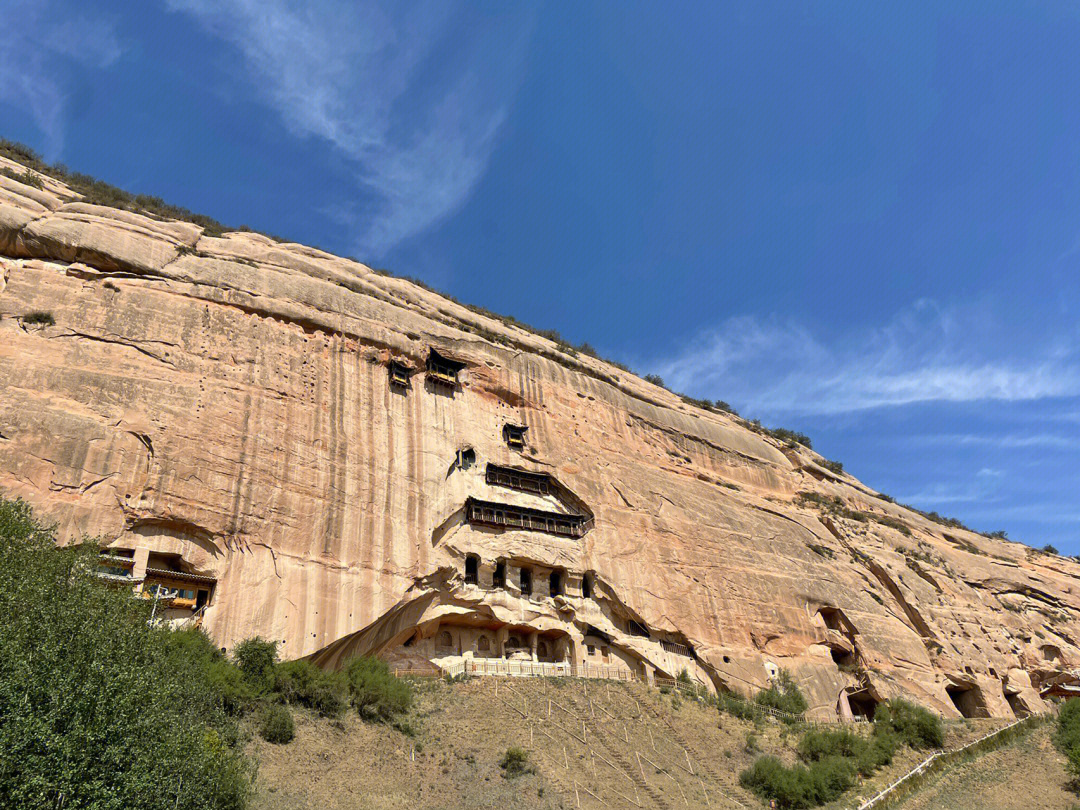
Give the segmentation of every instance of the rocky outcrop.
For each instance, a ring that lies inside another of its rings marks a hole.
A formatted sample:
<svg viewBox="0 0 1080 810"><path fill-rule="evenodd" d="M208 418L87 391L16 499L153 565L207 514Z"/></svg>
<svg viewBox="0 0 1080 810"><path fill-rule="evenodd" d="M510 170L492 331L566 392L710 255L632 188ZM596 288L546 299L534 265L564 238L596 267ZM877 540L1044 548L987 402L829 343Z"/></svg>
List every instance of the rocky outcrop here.
<svg viewBox="0 0 1080 810"><path fill-rule="evenodd" d="M0 175L0 489L40 507L69 539L97 535L121 556L135 549L134 581L170 565L181 591L190 580L206 627L225 648L254 633L280 641L282 654L332 664L357 651L442 662L472 657L587 665L643 675L690 673L718 687L753 692L781 667L793 672L819 717L870 710L876 700L904 694L947 715L1025 713L1043 707L1036 688L1078 665L1080 564L933 522L822 466L819 456L760 434L735 416L698 409L635 375L352 261L247 232L208 237L199 227L88 204L51 179L40 190ZM433 349L453 365L448 373L426 368ZM521 447L507 444L506 425L527 428ZM523 481L493 477L488 468L533 473ZM391 379L389 364L404 367L404 386ZM467 505L496 504L486 519ZM580 527L560 532L561 519Z"/></svg>

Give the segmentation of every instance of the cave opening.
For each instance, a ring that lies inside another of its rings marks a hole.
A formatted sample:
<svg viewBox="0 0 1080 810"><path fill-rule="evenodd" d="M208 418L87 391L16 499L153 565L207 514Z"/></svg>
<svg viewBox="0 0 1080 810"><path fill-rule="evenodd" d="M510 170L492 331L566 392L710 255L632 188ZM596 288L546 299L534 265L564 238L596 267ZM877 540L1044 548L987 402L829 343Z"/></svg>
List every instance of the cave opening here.
<svg viewBox="0 0 1080 810"><path fill-rule="evenodd" d="M1017 692L1011 692L1007 690L1003 683L1003 693L1007 702L1017 719L1025 718L1033 713Z"/></svg>
<svg viewBox="0 0 1080 810"><path fill-rule="evenodd" d="M973 685L950 684L946 689L947 694L955 707L964 718L990 717L980 687Z"/></svg>
<svg viewBox="0 0 1080 810"><path fill-rule="evenodd" d="M830 654L837 667L843 670L852 670L856 668L857 664L857 653L845 650L841 648L831 647Z"/></svg>
<svg viewBox="0 0 1080 810"><path fill-rule="evenodd" d="M866 718L868 720L873 718L879 701L872 695L868 689L864 689L848 694L848 702L853 716Z"/></svg>

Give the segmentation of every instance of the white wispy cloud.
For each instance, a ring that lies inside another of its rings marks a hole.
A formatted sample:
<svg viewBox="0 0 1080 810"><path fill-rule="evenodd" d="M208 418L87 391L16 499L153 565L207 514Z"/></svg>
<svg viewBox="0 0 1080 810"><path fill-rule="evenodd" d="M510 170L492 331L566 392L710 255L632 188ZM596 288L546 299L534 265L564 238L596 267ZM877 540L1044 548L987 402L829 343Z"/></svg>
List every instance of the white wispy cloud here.
<svg viewBox="0 0 1080 810"><path fill-rule="evenodd" d="M43 0L8 0L4 5L4 22L0 27L0 99L29 114L46 139L45 157L56 158L63 147L65 128L64 111L68 98L67 83L75 70L108 68L122 56L122 49L112 21L100 16L91 15L83 8L73 8L62 2Z"/></svg>
<svg viewBox="0 0 1080 810"><path fill-rule="evenodd" d="M977 317L941 308L929 301L921 301L898 314L887 327L860 334L847 334L827 344L799 322L751 317L736 317L700 335L684 352L651 365L677 390L732 401L757 414L840 414L880 407L935 401L962 402L985 400L1022 401L1080 395L1080 356L1074 343L1050 344L1029 357L984 357Z"/></svg>
<svg viewBox="0 0 1080 810"><path fill-rule="evenodd" d="M1001 470L984 467L977 472L974 479L960 483L940 483L934 484L914 494L900 496L899 500L904 503L912 503L930 507L949 504L970 503L989 504L998 500L1002 489L1005 484L1005 473Z"/></svg>
<svg viewBox="0 0 1080 810"><path fill-rule="evenodd" d="M354 165L360 201L338 205L327 213L355 230L355 249L365 258L379 258L397 243L434 225L460 207L483 176L516 89L532 23L529 10L503 11L499 25L461 25L460 6L449 2L353 2L345 0L313 0L304 4L285 0L166 0L168 8L194 16L211 33L232 44L239 52L257 90L294 134L323 139Z"/></svg>
<svg viewBox="0 0 1080 810"><path fill-rule="evenodd" d="M1062 450L1080 449L1080 436L1041 432L1037 433L1008 433L1000 435L959 433L938 433L900 436L897 440L908 444L915 443L932 446L951 445L988 447L1003 449L1017 449L1040 448Z"/></svg>

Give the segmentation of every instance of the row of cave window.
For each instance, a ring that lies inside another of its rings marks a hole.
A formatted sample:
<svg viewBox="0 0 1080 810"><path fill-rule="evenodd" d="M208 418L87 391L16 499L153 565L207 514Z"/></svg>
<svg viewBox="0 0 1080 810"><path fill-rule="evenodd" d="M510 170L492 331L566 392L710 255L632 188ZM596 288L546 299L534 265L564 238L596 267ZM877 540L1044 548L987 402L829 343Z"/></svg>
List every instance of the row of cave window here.
<svg viewBox="0 0 1080 810"><path fill-rule="evenodd" d="M553 569L548 576L548 588L550 596L565 595L565 587L566 573L563 569ZM479 580L480 557L475 554L468 554L465 559L465 571L464 580L466 584L479 585ZM533 570L528 567L520 567L518 573L518 587L523 596L527 596L533 593ZM492 577L492 587L497 588L507 588L507 568L506 561L500 559L496 564ZM592 579L587 573L582 579L582 598L592 598Z"/></svg>
<svg viewBox="0 0 1080 810"><path fill-rule="evenodd" d="M438 652L455 652L457 649L450 631L443 630L437 634L435 647ZM490 639L486 634L481 633L477 638L475 644L475 651L483 657L495 652ZM509 635L504 646L505 653L509 654L518 650L529 650L530 648L519 636ZM543 639L537 639L537 657L543 661L549 659L552 651L547 641ZM409 639L405 646L411 646L413 640Z"/></svg>

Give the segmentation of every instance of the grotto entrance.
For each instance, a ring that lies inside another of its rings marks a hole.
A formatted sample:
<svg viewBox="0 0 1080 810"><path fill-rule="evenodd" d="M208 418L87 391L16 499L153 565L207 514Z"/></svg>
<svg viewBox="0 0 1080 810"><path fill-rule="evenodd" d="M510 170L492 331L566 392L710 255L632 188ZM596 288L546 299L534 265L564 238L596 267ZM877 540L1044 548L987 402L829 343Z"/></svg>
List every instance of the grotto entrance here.
<svg viewBox="0 0 1080 810"><path fill-rule="evenodd" d="M1017 719L1025 718L1033 713L1017 692L1010 692L1003 683L1003 694L1010 707Z"/></svg>
<svg viewBox="0 0 1080 810"><path fill-rule="evenodd" d="M865 718L869 720L873 718L875 712L879 702L871 693L869 689L864 688L850 693L846 693L848 703L852 716Z"/></svg>
<svg viewBox="0 0 1080 810"><path fill-rule="evenodd" d="M946 686L946 691L953 704L963 717L970 718L989 717L990 715L985 703L984 697L980 688L973 684L959 684L953 683Z"/></svg>

